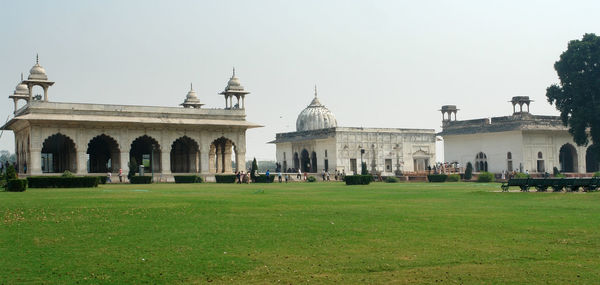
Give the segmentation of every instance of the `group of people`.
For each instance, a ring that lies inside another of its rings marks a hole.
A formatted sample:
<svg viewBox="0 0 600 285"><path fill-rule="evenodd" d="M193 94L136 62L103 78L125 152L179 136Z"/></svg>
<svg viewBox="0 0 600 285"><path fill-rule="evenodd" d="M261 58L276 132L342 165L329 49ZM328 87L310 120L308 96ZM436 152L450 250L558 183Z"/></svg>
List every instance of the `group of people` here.
<svg viewBox="0 0 600 285"><path fill-rule="evenodd" d="M432 166L428 166L427 169L429 173L433 172L435 174L440 174L457 173L461 173L461 167L459 163L457 162L451 162L453 163L445 162L438 162Z"/></svg>
<svg viewBox="0 0 600 285"><path fill-rule="evenodd" d="M107 172L107 183L112 183L112 174L110 170L110 168ZM118 176L120 184L121 183L123 182L122 177L123 179L123 174L122 169L119 169Z"/></svg>

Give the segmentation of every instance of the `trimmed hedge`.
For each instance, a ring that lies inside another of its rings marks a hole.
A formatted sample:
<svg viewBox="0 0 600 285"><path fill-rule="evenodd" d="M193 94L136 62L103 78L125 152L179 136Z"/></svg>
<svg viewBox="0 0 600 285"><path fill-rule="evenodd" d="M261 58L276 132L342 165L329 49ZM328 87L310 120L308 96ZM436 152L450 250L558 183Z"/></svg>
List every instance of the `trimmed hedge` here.
<svg viewBox="0 0 600 285"><path fill-rule="evenodd" d="M97 187L99 183L99 178L96 176L70 177L53 176L33 176L27 178L27 182L30 188L84 188Z"/></svg>
<svg viewBox="0 0 600 285"><path fill-rule="evenodd" d="M200 176L194 175L177 175L179 176L174 176L175 183L200 183L202 182L202 178Z"/></svg>
<svg viewBox="0 0 600 285"><path fill-rule="evenodd" d="M262 174L260 175L255 177L255 183L273 183L275 176L273 175L269 175L269 177L267 180L267 176Z"/></svg>
<svg viewBox="0 0 600 285"><path fill-rule="evenodd" d="M317 180L317 178L313 176L309 176L306 181L309 182L316 182Z"/></svg>
<svg viewBox="0 0 600 285"><path fill-rule="evenodd" d="M345 181L346 185L368 185L373 179L372 175L348 175L345 177Z"/></svg>
<svg viewBox="0 0 600 285"><path fill-rule="evenodd" d="M99 184L106 184L107 182L107 176L97 176L99 180Z"/></svg>
<svg viewBox="0 0 600 285"><path fill-rule="evenodd" d="M23 192L26 190L27 186L27 180L25 179L9 179L7 182L6 187L6 191L11 192Z"/></svg>
<svg viewBox="0 0 600 285"><path fill-rule="evenodd" d="M460 175L458 174L451 174L446 178L446 182L459 182L460 180Z"/></svg>
<svg viewBox="0 0 600 285"><path fill-rule="evenodd" d="M515 174L514 178L530 178L530 175L529 175L525 173L519 172Z"/></svg>
<svg viewBox="0 0 600 285"><path fill-rule="evenodd" d="M399 182L399 179L397 177L393 176L389 176L384 179L384 182L389 183L395 183Z"/></svg>
<svg viewBox="0 0 600 285"><path fill-rule="evenodd" d="M429 182L436 182L434 183L441 182L445 182L448 176L445 174L431 174L426 176Z"/></svg>
<svg viewBox="0 0 600 285"><path fill-rule="evenodd" d="M495 178L493 173L487 172L481 172L478 177L477 180L477 182L493 182Z"/></svg>
<svg viewBox="0 0 600 285"><path fill-rule="evenodd" d="M129 179L130 184L151 184L152 182L152 177L150 176L132 176L130 180Z"/></svg>
<svg viewBox="0 0 600 285"><path fill-rule="evenodd" d="M224 175L215 175L216 184L217 183L235 183L236 181L236 175L234 174L228 174Z"/></svg>

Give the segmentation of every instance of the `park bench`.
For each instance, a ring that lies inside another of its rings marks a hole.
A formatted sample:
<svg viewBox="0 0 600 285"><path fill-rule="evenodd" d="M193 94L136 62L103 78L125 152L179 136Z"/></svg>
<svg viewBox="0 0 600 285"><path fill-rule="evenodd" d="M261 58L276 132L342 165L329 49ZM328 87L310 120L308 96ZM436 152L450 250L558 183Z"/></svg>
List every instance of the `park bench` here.
<svg viewBox="0 0 600 285"><path fill-rule="evenodd" d="M512 178L505 182L501 185L501 190L502 188L503 192L507 192L510 186L513 186L520 187L521 191L528 191L529 187L530 187L529 182L530 178Z"/></svg>

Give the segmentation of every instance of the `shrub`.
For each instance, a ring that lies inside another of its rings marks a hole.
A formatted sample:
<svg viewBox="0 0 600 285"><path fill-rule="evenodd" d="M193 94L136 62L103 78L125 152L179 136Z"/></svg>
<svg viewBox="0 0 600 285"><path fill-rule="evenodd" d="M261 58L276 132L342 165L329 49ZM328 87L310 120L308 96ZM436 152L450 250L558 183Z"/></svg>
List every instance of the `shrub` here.
<svg viewBox="0 0 600 285"><path fill-rule="evenodd" d="M368 185L372 180L373 182L373 177L370 175L348 175L345 177L345 181L346 185Z"/></svg>
<svg viewBox="0 0 600 285"><path fill-rule="evenodd" d="M566 175L562 174L563 173L559 173L554 176L557 178L566 178Z"/></svg>
<svg viewBox="0 0 600 285"><path fill-rule="evenodd" d="M275 176L273 175L269 175L269 177L267 180L267 176L263 174L256 176L254 182L257 183L273 183Z"/></svg>
<svg viewBox="0 0 600 285"><path fill-rule="evenodd" d="M361 165L361 175L368 175L367 164L366 162L362 162Z"/></svg>
<svg viewBox="0 0 600 285"><path fill-rule="evenodd" d="M175 183L200 183L202 182L202 178L196 175L177 175L179 176L174 176Z"/></svg>
<svg viewBox="0 0 600 285"><path fill-rule="evenodd" d="M389 176L384 179L384 182L389 183L395 183L399 182L398 178L393 176Z"/></svg>
<svg viewBox="0 0 600 285"><path fill-rule="evenodd" d="M531 176L525 173L524 173L519 172L515 174L514 178L528 178ZM560 176L560 173L559 174Z"/></svg>
<svg viewBox="0 0 600 285"><path fill-rule="evenodd" d="M5 178L7 181L11 179L18 179L14 166L10 164L7 166Z"/></svg>
<svg viewBox="0 0 600 285"><path fill-rule="evenodd" d="M100 179L96 176L74 177L50 176L33 176L27 178L28 184L30 188L78 188L97 187Z"/></svg>
<svg viewBox="0 0 600 285"><path fill-rule="evenodd" d="M61 176L62 177L68 178L71 177L75 177L75 175L68 170L65 170Z"/></svg>
<svg viewBox="0 0 600 285"><path fill-rule="evenodd" d="M129 181L132 184L151 184L152 182L152 177L150 176L134 176L130 178Z"/></svg>
<svg viewBox="0 0 600 285"><path fill-rule="evenodd" d="M451 174L446 178L446 182L456 182L460 181L460 175L458 174Z"/></svg>
<svg viewBox="0 0 600 285"><path fill-rule="evenodd" d="M216 184L217 183L235 183L236 179L236 175L234 174L227 174L223 175L215 175Z"/></svg>
<svg viewBox="0 0 600 285"><path fill-rule="evenodd" d="M307 177L307 182L315 182L317 181L316 177L312 176L308 176L310 177Z"/></svg>
<svg viewBox="0 0 600 285"><path fill-rule="evenodd" d="M557 167L553 167L553 176L558 177L556 176L560 174L560 172Z"/></svg>
<svg viewBox="0 0 600 285"><path fill-rule="evenodd" d="M95 176L98 178L99 182L99 184L106 184L107 182L107 176Z"/></svg>
<svg viewBox="0 0 600 285"><path fill-rule="evenodd" d="M138 165L135 158L133 157L131 157L129 164L128 162L129 171L127 175L127 177L130 181L132 177L134 177L138 170Z"/></svg>
<svg viewBox="0 0 600 285"><path fill-rule="evenodd" d="M595 172L593 176L594 177L600 177L600 172Z"/></svg>
<svg viewBox="0 0 600 285"><path fill-rule="evenodd" d="M253 158L252 164L251 167L251 174L250 174L252 182L253 180L254 182L256 178L256 174L258 169L258 165L256 159L257 158Z"/></svg>
<svg viewBox="0 0 600 285"><path fill-rule="evenodd" d="M447 178L447 175L445 174L431 174L426 176L429 182L445 182Z"/></svg>
<svg viewBox="0 0 600 285"><path fill-rule="evenodd" d="M6 191L13 192L23 192L26 190L27 184L27 180L25 179L9 179L7 182L6 187Z"/></svg>
<svg viewBox="0 0 600 285"><path fill-rule="evenodd" d="M477 180L477 182L493 182L494 180L494 174L489 172L481 172L478 177Z"/></svg>
<svg viewBox="0 0 600 285"><path fill-rule="evenodd" d="M471 180L472 178L473 167L471 163L472 162L468 162L465 170L464 177L465 180Z"/></svg>

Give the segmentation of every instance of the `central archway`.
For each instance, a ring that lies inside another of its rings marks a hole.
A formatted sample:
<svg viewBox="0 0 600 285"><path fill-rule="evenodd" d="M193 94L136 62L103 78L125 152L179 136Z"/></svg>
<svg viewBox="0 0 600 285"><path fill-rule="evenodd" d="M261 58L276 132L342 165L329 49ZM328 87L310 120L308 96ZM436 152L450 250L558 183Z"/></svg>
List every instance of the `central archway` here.
<svg viewBox="0 0 600 285"><path fill-rule="evenodd" d="M232 157L233 154L237 154L237 150L232 140L222 137L213 141L210 146L209 155L209 173L233 173L233 165L234 161ZM242 170L245 165L244 161L239 163L235 161L236 166L238 170Z"/></svg>
<svg viewBox="0 0 600 285"><path fill-rule="evenodd" d="M310 172L310 163L309 152L305 149L303 149L301 153L301 168L302 172Z"/></svg>
<svg viewBox="0 0 600 285"><path fill-rule="evenodd" d="M103 134L93 138L88 144L87 153L89 155L88 168L88 173L105 173L109 171L114 172L121 168L120 163L120 153L118 143L111 137Z"/></svg>
<svg viewBox="0 0 600 285"><path fill-rule="evenodd" d="M300 161L298 153L296 153L298 152L294 153L293 162L293 167L295 171L296 173L299 168L300 170Z"/></svg>
<svg viewBox="0 0 600 285"><path fill-rule="evenodd" d="M187 136L183 136L173 142L171 150L170 157L171 171L174 173L194 173L198 172L199 168L199 147L197 142Z"/></svg>
<svg viewBox="0 0 600 285"><path fill-rule="evenodd" d="M161 172L161 151L160 146L156 140L150 136L144 135L134 140L131 145L130 156L130 161L136 160L137 165L144 165L145 171Z"/></svg>
<svg viewBox="0 0 600 285"><path fill-rule="evenodd" d="M563 145L560 149L559 154L559 161L561 168L561 172L565 172L570 173L577 172L578 166L577 156L577 152L574 146L568 143Z"/></svg>
<svg viewBox="0 0 600 285"><path fill-rule="evenodd" d="M315 173L318 172L317 157L317 156L316 152L313 151L311 155L311 172Z"/></svg>
<svg viewBox="0 0 600 285"><path fill-rule="evenodd" d="M42 145L41 157L42 161L42 172L47 173L61 173L65 171L76 172L76 152L75 145L72 139L60 133L57 133L47 138Z"/></svg>

